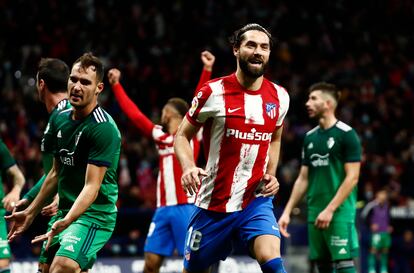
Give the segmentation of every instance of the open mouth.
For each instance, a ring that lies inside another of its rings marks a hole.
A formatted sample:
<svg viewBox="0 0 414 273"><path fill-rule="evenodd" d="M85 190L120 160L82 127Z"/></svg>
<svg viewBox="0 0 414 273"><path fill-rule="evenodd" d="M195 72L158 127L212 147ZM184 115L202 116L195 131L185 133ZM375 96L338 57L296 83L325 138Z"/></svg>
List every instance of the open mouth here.
<svg viewBox="0 0 414 273"><path fill-rule="evenodd" d="M259 59L251 59L253 60L249 60L249 64L256 67L261 67L263 63L263 61Z"/></svg>
<svg viewBox="0 0 414 273"><path fill-rule="evenodd" d="M72 94L74 93L70 94L71 99L74 101L78 101L82 99L82 96L78 94Z"/></svg>

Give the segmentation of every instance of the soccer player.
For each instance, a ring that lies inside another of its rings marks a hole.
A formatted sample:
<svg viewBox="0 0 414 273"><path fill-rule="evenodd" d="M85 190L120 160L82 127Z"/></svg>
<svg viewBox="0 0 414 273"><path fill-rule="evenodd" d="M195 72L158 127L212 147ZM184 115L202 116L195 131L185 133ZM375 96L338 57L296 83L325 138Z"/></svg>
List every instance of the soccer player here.
<svg viewBox="0 0 414 273"><path fill-rule="evenodd" d="M391 234L392 228L390 224L390 220L387 190L383 189L376 193L375 199L367 204L362 211L361 216L363 218L369 223L371 232L370 248L370 252L368 256L368 273L376 273L376 259L378 254L380 254L380 273L388 273L388 251L391 245Z"/></svg>
<svg viewBox="0 0 414 273"><path fill-rule="evenodd" d="M194 198L188 197L181 187L181 180L182 170L174 153L173 146L174 137L180 123L188 110L188 104L183 100L179 98L171 98L162 109L161 125L155 125L147 118L127 95L119 81L121 72L116 69L111 69L108 73L108 79L117 100L123 111L144 136L154 140L159 154L159 169L157 185L157 208L150 225L145 244L144 251L145 264L144 265L144 272L149 273L158 272L165 257L170 256L176 251L179 255L183 256L184 244L185 237L188 221L194 208L193 204ZM214 57L208 50L201 53L201 58L204 64L203 71L198 86L209 80L214 62ZM200 139L196 137L192 142L194 158L197 158L199 150Z"/></svg>
<svg viewBox="0 0 414 273"><path fill-rule="evenodd" d="M302 164L299 175L295 182L291 195L282 215L279 220L281 234L289 238L287 227L290 221L290 214L292 210L307 192L309 242L310 252L310 259L315 262L321 273L329 272L348 273L356 271L353 259L358 255L359 245L355 225L357 184L359 176L361 155L361 145L357 133L348 125L338 120L335 115L335 110L337 106L340 94L335 85L322 82L310 86L308 99L306 106L309 116L318 120L319 125L306 134L303 145Z"/></svg>
<svg viewBox="0 0 414 273"><path fill-rule="evenodd" d="M11 212L19 199L21 191L25 183L25 179L21 171L17 165L15 161L4 142L0 138L0 196L2 204L0 211L1 216L0 217L0 273L11 273L9 268L11 253L10 248L7 239L7 225L4 217L6 210ZM12 179L13 183L13 187L5 197L3 189L2 180L2 176L4 173Z"/></svg>
<svg viewBox="0 0 414 273"><path fill-rule="evenodd" d="M53 160L52 145L53 141L52 136L47 134L51 124L60 111L70 108L71 106L67 98L67 84L69 76L69 67L61 60L53 58L42 58L39 63L38 70L36 77L37 82L36 86L40 101L44 103L49 114L49 119L41 143L42 159L44 174L34 186L25 195L16 205L16 210L19 211L27 207L34 199L39 192L45 178L52 166ZM43 244L39 260L39 267L38 272L47 273L50 265L51 259L48 260L47 252L45 252L45 244ZM57 212L58 199L56 195L53 201L42 209L41 214L49 216L54 216ZM52 217L48 224L48 229L50 229L57 217ZM53 255L51 257L53 260Z"/></svg>
<svg viewBox="0 0 414 273"><path fill-rule="evenodd" d="M264 273L285 272L280 253L280 234L273 211L272 197L277 193L279 185L275 176L279 155L283 122L289 106L289 96L284 88L267 80L263 75L268 62L272 44L272 36L266 29L257 24L249 24L236 31L230 40L237 63L237 70L233 74L210 81L199 90L193 100L192 105L177 132L174 148L183 170L181 182L186 192L190 194L197 194L195 203L197 207L190 220L185 244L184 272L208 272L211 265L226 258L231 252L233 239L240 239L248 246L250 253L259 263ZM193 156L190 142L202 125L205 133L203 139L208 157L205 170L196 166Z"/></svg>
<svg viewBox="0 0 414 273"><path fill-rule="evenodd" d="M43 184L39 193L30 205L23 211L14 213L7 218L15 223L8 236L12 240L26 230L40 211L47 198L59 192L59 205L58 218L47 233L36 237L32 242L47 240L46 250L55 254L51 264L49 272L79 272L91 268L96 258L96 254L110 238L115 226L117 210L115 204L118 192L117 179L117 169L120 153L121 137L118 129L111 116L98 105L98 96L103 90L103 80L104 72L102 62L90 53L86 53L73 63L68 82L68 88L69 100L73 108L60 112L51 124L47 133L47 137L53 137L53 150L55 155L52 167ZM54 236L58 236L58 240L53 240Z"/></svg>

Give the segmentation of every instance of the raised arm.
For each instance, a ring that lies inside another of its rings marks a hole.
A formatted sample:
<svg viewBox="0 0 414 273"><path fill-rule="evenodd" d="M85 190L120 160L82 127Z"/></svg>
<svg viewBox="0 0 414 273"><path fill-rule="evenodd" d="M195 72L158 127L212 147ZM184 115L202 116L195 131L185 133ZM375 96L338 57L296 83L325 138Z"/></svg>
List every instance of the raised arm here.
<svg viewBox="0 0 414 273"><path fill-rule="evenodd" d="M141 132L144 135L149 138L152 138L152 131L155 125L154 126L153 122L144 115L137 106L128 96L119 81L120 80L121 72L117 69L110 69L108 73L108 79L115 96L121 108L124 113Z"/></svg>
<svg viewBox="0 0 414 273"><path fill-rule="evenodd" d="M200 90L203 84L211 79L212 70L215 60L215 56L210 52L206 50L201 53L201 59L203 63L203 68L202 73L200 77L199 81L195 90L196 93L194 95Z"/></svg>

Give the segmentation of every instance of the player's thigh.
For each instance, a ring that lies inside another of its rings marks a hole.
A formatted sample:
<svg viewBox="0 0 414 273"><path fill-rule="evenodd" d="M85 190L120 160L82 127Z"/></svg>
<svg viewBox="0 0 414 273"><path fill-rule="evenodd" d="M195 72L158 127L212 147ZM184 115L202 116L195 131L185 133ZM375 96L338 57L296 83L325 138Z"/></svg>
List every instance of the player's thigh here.
<svg viewBox="0 0 414 273"><path fill-rule="evenodd" d="M274 215L272 199L270 198L259 197L250 203L237 217L239 235L242 241L249 246L250 254L261 262L266 262L266 261L280 256L280 234L278 225Z"/></svg>
<svg viewBox="0 0 414 273"><path fill-rule="evenodd" d="M191 215L192 215L195 209L195 206L191 204L184 205L178 205L173 207L175 207L171 214L171 229L172 229L175 246L179 255L182 256L184 252L184 244L187 230Z"/></svg>
<svg viewBox="0 0 414 273"><path fill-rule="evenodd" d="M336 223L331 223L328 229L324 231L325 240L328 244L328 247L333 261L346 260L351 260L358 256L359 249L359 245L357 233L354 223L334 222Z"/></svg>
<svg viewBox="0 0 414 273"><path fill-rule="evenodd" d="M221 260L224 260L230 253L232 249L232 245L236 223L234 213L221 213L213 212L198 208L196 208L194 213L191 218L185 241L184 262L184 268L190 272L203 272L208 269L211 265Z"/></svg>
<svg viewBox="0 0 414 273"><path fill-rule="evenodd" d="M112 234L113 229L100 226L94 223L83 220L81 221L77 221L73 223L59 235L60 246L56 253L56 256L61 256L69 258L77 262L82 270L91 269L96 259L97 253L107 242L110 238Z"/></svg>
<svg viewBox="0 0 414 273"><path fill-rule="evenodd" d="M309 222L311 223L308 223L308 234L309 250L309 254L310 260L319 261L331 261L332 259L328 246L328 243L325 238L324 234L325 230L321 229L315 227L314 223Z"/></svg>
<svg viewBox="0 0 414 273"><path fill-rule="evenodd" d="M49 248L46 252L45 246L46 248L47 241L43 241L41 251L39 258L39 263L44 264L48 264L50 265L55 255L57 250L57 246L59 245L59 235L56 235L52 240L50 244ZM51 229L52 225L58 220L62 218L62 214L60 210L56 215L51 218L48 223L47 232Z"/></svg>
<svg viewBox="0 0 414 273"><path fill-rule="evenodd" d="M168 207L161 207L156 210L148 230L147 237L145 242L144 251L147 252L157 254L163 256L171 256L175 248L175 242L173 236L171 225L170 208Z"/></svg>

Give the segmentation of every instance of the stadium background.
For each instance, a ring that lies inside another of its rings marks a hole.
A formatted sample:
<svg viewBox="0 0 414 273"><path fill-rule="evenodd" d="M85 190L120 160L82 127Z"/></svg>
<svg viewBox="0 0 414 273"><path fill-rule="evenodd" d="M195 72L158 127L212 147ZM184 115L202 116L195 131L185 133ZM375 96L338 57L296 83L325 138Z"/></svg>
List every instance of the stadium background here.
<svg viewBox="0 0 414 273"><path fill-rule="evenodd" d="M390 264L392 272L413 272L414 246L413 230L414 208L414 106L414 4L408 0L325 1L211 0L189 1L180 0L162 1L125 1L103 0L68 1L46 0L37 1L2 0L0 6L0 134L15 156L27 179L27 188L34 184L41 175L40 139L48 116L44 106L38 101L35 89L35 74L40 57L58 57L70 64L85 51L90 51L102 58L107 69L118 66L123 73L122 82L128 93L144 112L156 122L160 114L160 110L169 97L178 96L190 101L202 68L200 54L203 49L210 49L217 58L212 72L214 77L231 73L235 68L235 61L226 39L232 31L249 22L257 22L270 29L277 42L272 54L267 77L288 89L291 99L291 106L286 120L278 176L281 188L275 202L275 213L279 214L286 202L300 165L300 151L304 133L315 125L307 116L304 106L307 96L307 88L311 83L323 80L335 83L344 91L338 112L340 119L354 127L362 139L364 151L363 164L359 186L359 206L371 199L376 189L388 186L391 199L394 230ZM155 179L157 171L157 156L152 143L139 135L120 110L107 84L100 103L115 117L123 136L123 151L120 163L119 223L113 237L100 254L107 257L136 257L142 255L142 247L155 203ZM306 252L306 232L303 207L298 210L292 226L293 238L283 243L286 257ZM36 257L40 246L30 246L29 239L43 231L45 219L39 218L27 234L12 245L16 260ZM367 240L367 228L360 222L363 269ZM412 271L403 271L402 265L408 262ZM235 254L245 254L237 248Z"/></svg>

